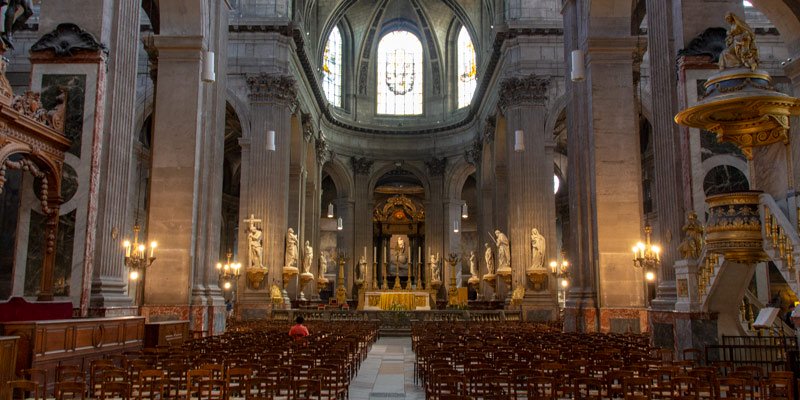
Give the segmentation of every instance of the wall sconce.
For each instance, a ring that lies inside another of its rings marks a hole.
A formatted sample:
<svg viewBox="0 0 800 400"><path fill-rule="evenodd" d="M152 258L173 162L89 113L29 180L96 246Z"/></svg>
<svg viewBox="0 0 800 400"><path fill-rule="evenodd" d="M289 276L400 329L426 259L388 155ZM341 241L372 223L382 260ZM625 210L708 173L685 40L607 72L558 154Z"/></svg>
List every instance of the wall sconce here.
<svg viewBox="0 0 800 400"><path fill-rule="evenodd" d="M554 260L550 261L549 265L551 274L555 277L559 279L560 285L565 288L568 287L570 274L569 273L569 262L566 258L566 254L564 250L561 253L561 261Z"/></svg>
<svg viewBox="0 0 800 400"><path fill-rule="evenodd" d="M585 66L584 53L580 50L573 50L571 53L572 68L571 71L571 80L574 82L579 82L585 80Z"/></svg>
<svg viewBox="0 0 800 400"><path fill-rule="evenodd" d="M467 219L469 216L468 211L468 207L466 203L464 203L461 208L461 218L463 219Z"/></svg>
<svg viewBox="0 0 800 400"><path fill-rule="evenodd" d="M524 139L524 131L522 130L516 130L515 133L515 144L514 148L515 152L522 152L525 150Z"/></svg>
<svg viewBox="0 0 800 400"><path fill-rule="evenodd" d="M276 138L275 140L276 135L274 130L269 130L267 131L266 144L266 150L269 151L275 151L276 149Z"/></svg>
<svg viewBox="0 0 800 400"><path fill-rule="evenodd" d="M343 221L341 217L340 216L337 220L337 230L341 231L342 229L343 231Z"/></svg>
<svg viewBox="0 0 800 400"><path fill-rule="evenodd" d="M215 82L215 76L216 78L215 69L215 53L211 51L205 51L203 54L203 62L202 77L202 81L207 83L211 83Z"/></svg>
<svg viewBox="0 0 800 400"><path fill-rule="evenodd" d="M332 203L329 203L327 211L327 217L329 218L333 218L334 216L334 207Z"/></svg>

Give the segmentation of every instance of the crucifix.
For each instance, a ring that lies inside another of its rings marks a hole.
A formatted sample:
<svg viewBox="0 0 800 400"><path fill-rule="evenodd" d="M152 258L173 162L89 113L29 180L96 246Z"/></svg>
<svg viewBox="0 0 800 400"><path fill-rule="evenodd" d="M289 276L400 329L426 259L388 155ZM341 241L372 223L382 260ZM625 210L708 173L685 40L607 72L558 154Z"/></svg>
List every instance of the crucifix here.
<svg viewBox="0 0 800 400"><path fill-rule="evenodd" d="M263 231L254 225L263 221L260 219L256 219L252 213L249 218L243 220L243 222L250 224L247 229L248 246L249 266L252 268L263 268L263 262L262 258L263 254Z"/></svg>

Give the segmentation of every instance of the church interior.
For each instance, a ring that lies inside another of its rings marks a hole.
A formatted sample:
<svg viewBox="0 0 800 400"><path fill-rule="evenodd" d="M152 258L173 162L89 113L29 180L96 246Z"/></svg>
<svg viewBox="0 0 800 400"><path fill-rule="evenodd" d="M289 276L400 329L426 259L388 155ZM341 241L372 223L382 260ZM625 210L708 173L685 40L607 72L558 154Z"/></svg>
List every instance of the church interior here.
<svg viewBox="0 0 800 400"><path fill-rule="evenodd" d="M1 0L0 7L0 358L0 399L58 398L315 399L798 398L800 291L800 138L800 103L800 1L789 0Z"/></svg>

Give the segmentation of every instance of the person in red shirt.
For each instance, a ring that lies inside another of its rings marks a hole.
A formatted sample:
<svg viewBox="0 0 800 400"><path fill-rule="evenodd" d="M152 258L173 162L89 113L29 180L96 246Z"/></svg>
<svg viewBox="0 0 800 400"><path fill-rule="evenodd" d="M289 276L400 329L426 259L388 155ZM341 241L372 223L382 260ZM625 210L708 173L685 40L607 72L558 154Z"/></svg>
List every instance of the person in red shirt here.
<svg viewBox="0 0 800 400"><path fill-rule="evenodd" d="M303 325L305 319L301 316L298 316L295 321L297 323L289 329L289 336L298 341L305 337L309 335L309 332L306 326Z"/></svg>

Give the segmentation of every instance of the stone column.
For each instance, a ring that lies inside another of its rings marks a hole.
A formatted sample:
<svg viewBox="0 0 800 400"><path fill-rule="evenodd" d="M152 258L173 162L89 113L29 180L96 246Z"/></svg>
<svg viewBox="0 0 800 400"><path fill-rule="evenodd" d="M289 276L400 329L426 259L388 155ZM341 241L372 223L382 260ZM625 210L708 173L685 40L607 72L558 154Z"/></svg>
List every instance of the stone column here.
<svg viewBox="0 0 800 400"><path fill-rule="evenodd" d="M260 227L263 231L263 265L270 270L258 290L249 286L239 295L244 318L257 318L266 315L265 310L269 309L269 298L264 298L272 284L282 287L282 269L284 265L285 243L286 233L289 225L288 214L289 166L291 136L291 108L296 99L296 84L291 76L261 73L247 78L250 105L252 110L251 136L240 140L242 147L242 166L240 202L240 217L245 218L251 215L262 220ZM247 241L245 231L239 229L240 254L247 254ZM267 150L267 133L271 130L275 131L275 151ZM250 262L241 256L241 262L246 266Z"/></svg>
<svg viewBox="0 0 800 400"><path fill-rule="evenodd" d="M793 164L791 171L792 178L789 183L792 188L796 190L800 187L800 140L792 140L790 143L791 160ZM792 95L796 97L800 97L800 58L796 58L785 66L785 71L786 75L790 80L792 88ZM791 132L791 138L797 138L800 133L800 117L793 117L790 122Z"/></svg>
<svg viewBox="0 0 800 400"><path fill-rule="evenodd" d="M551 133L545 131L547 95L550 79L532 75L509 78L501 83L499 104L504 113L506 122L506 137L505 148L508 165L508 191L507 204L508 214L500 218L507 218L508 234L511 247L511 264L513 272L513 288L524 286L526 293L523 307L531 318L538 320L550 320L557 318L557 287L548 278L548 286L536 290L526 277L526 270L531 267L532 258L531 233L534 228L545 237L546 245L545 262L554 257L553 247L556 243L555 216L555 202L553 190L553 174L554 168ZM515 133L519 130L523 131L524 151L515 151Z"/></svg>
<svg viewBox="0 0 800 400"><path fill-rule="evenodd" d="M131 194L129 182L131 173L132 155L131 148L136 135L134 124L137 56L139 31L139 14L140 8L139 4L124 3L115 8L113 20L110 24L112 30L106 90L113 95L107 96L105 125L104 130L109 133L104 136L102 148L104 149L99 186L103 188L99 193L96 240L89 313L93 316L108 316L135 315L138 310L132 306L131 297L126 294L127 276L120 250L120 234L127 234L131 227L125 218L128 200Z"/></svg>
<svg viewBox="0 0 800 400"><path fill-rule="evenodd" d="M142 315L150 320L167 319L189 319L189 291L193 286L198 229L196 221L201 211L198 193L201 179L206 179L200 173L202 160L201 148L203 140L202 118L203 112L203 92L201 78L201 57L204 41L202 36L170 36L158 35L154 39L159 52L158 87L155 103L152 172L148 221L149 238L159 242L158 259L147 271Z"/></svg>
<svg viewBox="0 0 800 400"><path fill-rule="evenodd" d="M349 199L345 198L338 198L333 202L339 217L343 220L343 230L337 232L337 247L346 251L351 260L345 265L345 284L348 291L348 296L352 295L352 290L354 278L354 269L351 267L358 262L358 256L362 254L364 245L368 248L368 261L371 256L371 247L368 243L358 247L354 246L353 236L355 219L354 216L354 208L356 203ZM330 271L338 274L338 265L336 271Z"/></svg>
<svg viewBox="0 0 800 400"><path fill-rule="evenodd" d="M371 269L373 240L372 211L374 207L373 195L370 191L369 175L374 161L363 158L351 157L350 162L354 175L354 202L349 202L345 203L343 208L353 207L349 209L338 208L341 204L337 203L337 209L341 209L343 214L352 211L347 219L343 218L345 233L349 230L352 232L354 245L352 248L351 253L366 246L368 249L368 270L367 274L368 278L367 282L372 282L373 278ZM336 238L345 241L348 235ZM379 265L375 268L380 271L381 266ZM350 220L350 226L347 225Z"/></svg>
<svg viewBox="0 0 800 400"><path fill-rule="evenodd" d="M675 59L676 51L672 31L672 0L647 0L648 46L649 44L652 110L653 143L655 167L655 204L658 211L658 228L654 240L661 244L663 250L656 298L652 303L653 309L672 310L676 299L676 289L674 264L680 257L678 247L683 237L682 228L685 219L686 209L691 203L691 193L683 189L689 186L688 182L684 182L683 159L683 146L681 133L673 119L677 111L677 78L675 72Z"/></svg>
<svg viewBox="0 0 800 400"><path fill-rule="evenodd" d="M430 179L430 190L425 206L425 247L423 250L423 257L426 261L424 268L431 268L427 263L430 258L428 253L439 254L439 259L441 271L442 285L437 295L437 299L442 298L446 295L448 281L444 279L447 275L446 271L448 268L445 261L447 257L445 243L449 236L447 232L449 223L445 222L447 213L443 203L444 192L444 179L443 175L446 168L446 159L436 159L426 162ZM426 289L430 280L430 271L426 270Z"/></svg>

